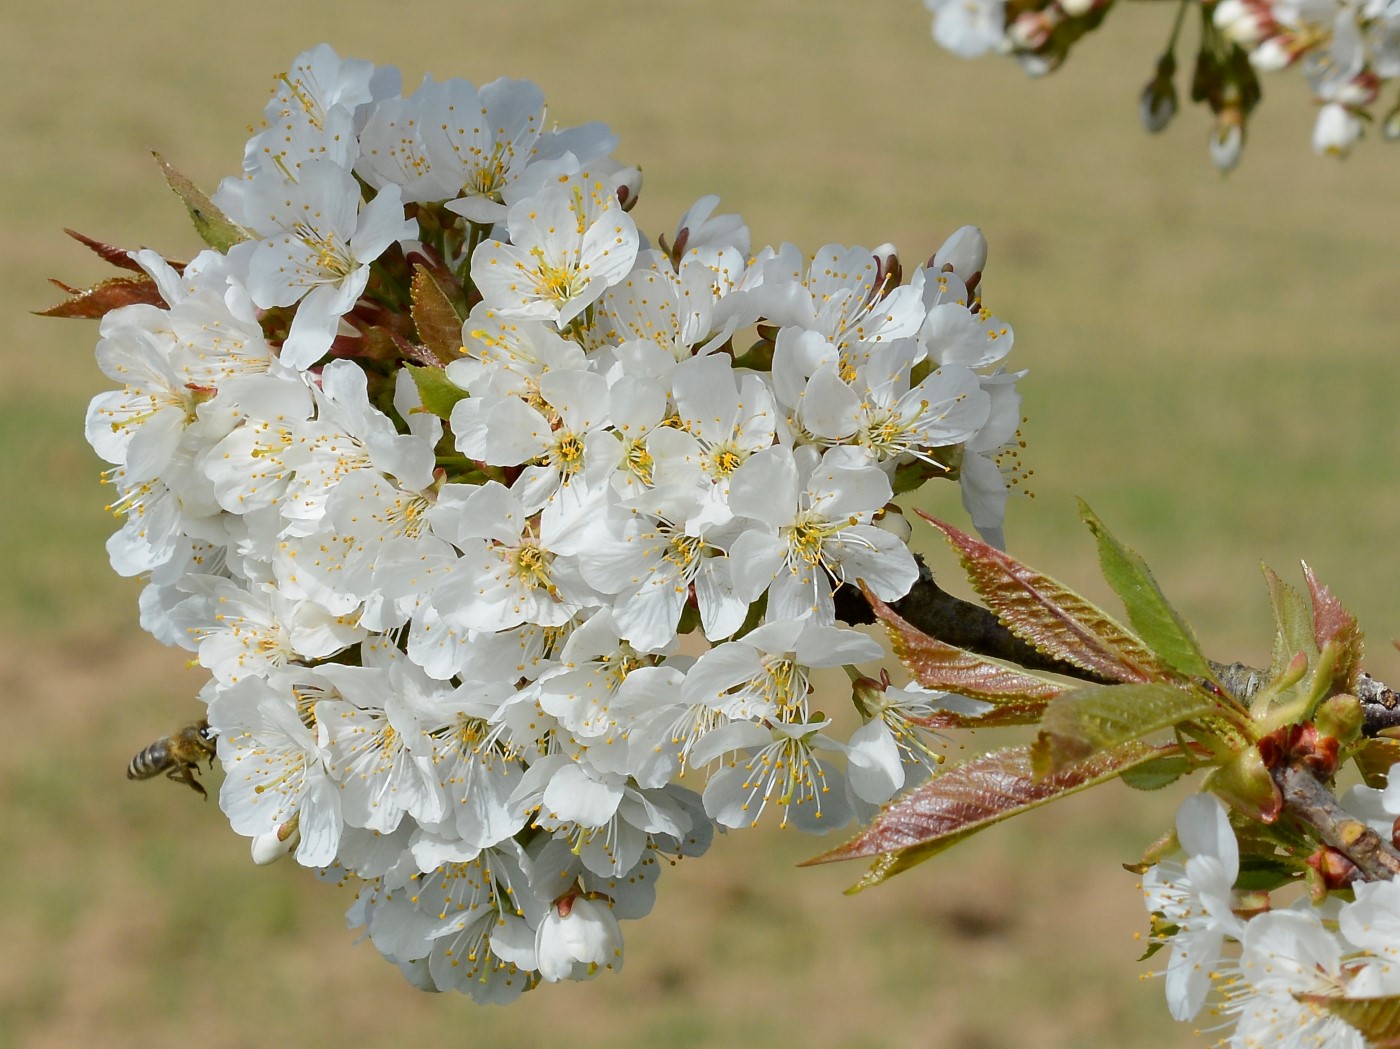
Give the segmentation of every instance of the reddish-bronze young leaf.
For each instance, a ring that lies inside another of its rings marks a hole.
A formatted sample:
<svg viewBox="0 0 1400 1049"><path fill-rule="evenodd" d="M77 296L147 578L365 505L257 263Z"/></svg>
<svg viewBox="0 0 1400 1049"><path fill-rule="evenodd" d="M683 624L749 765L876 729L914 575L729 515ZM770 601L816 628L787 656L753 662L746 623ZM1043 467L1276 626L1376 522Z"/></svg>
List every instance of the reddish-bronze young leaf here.
<svg viewBox="0 0 1400 1049"><path fill-rule="evenodd" d="M105 261L116 267L139 273L144 272L139 265L131 258L128 250L97 241L66 227L64 232L91 250ZM176 264L177 271L182 270L184 266Z"/></svg>
<svg viewBox="0 0 1400 1049"><path fill-rule="evenodd" d="M112 277L94 286L74 293L69 299L49 309L35 312L40 316L64 318L101 319L110 311L120 307L139 303L163 307L167 305L161 297L154 281L144 274L140 277ZM73 292L68 286L54 281L63 290Z"/></svg>
<svg viewBox="0 0 1400 1049"><path fill-rule="evenodd" d="M1174 677L1173 672L1158 660L1142 642L1095 605L1053 579L1025 566L998 549L920 511L922 516L943 532L955 549L973 587L1008 629L1043 653L1051 655L1111 680L1127 683L1140 683Z"/></svg>
<svg viewBox="0 0 1400 1049"><path fill-rule="evenodd" d="M999 704L1012 703L1024 710L1040 709L1063 690L1061 686L991 661L945 643L919 630L871 592L862 581L861 588L876 616L885 626L895 654L922 686L956 693Z"/></svg>
<svg viewBox="0 0 1400 1049"><path fill-rule="evenodd" d="M420 264L415 266L411 286L411 314L421 343L427 347L440 362L449 362L461 356L463 319L458 313L451 299L432 272Z"/></svg>
<svg viewBox="0 0 1400 1049"><path fill-rule="evenodd" d="M1135 740L1039 780L1032 774L1029 747L1016 747L986 754L954 767L890 803L860 834L836 849L806 861L803 865L871 857L880 857L865 877L848 891L860 891L928 859L982 829L1013 816L1118 777L1123 771L1177 752L1176 746L1154 747Z"/></svg>
<svg viewBox="0 0 1400 1049"><path fill-rule="evenodd" d="M1045 708L1045 702L1040 700L1021 702L1002 699L982 713L972 714L940 709L921 717L910 716L908 720L912 723L936 730L965 728L969 729L1002 727L1039 724Z"/></svg>
<svg viewBox="0 0 1400 1049"><path fill-rule="evenodd" d="M1296 992L1295 997L1302 1003L1322 1007L1362 1033L1372 1049L1400 1049L1400 996L1369 998L1348 998Z"/></svg>
<svg viewBox="0 0 1400 1049"><path fill-rule="evenodd" d="M1305 561L1302 567L1312 601L1314 638L1319 651L1329 643L1336 643L1339 649L1333 676L1339 689L1349 691L1354 688L1356 676L1359 671L1363 645L1363 636L1357 620L1325 586L1319 582Z"/></svg>

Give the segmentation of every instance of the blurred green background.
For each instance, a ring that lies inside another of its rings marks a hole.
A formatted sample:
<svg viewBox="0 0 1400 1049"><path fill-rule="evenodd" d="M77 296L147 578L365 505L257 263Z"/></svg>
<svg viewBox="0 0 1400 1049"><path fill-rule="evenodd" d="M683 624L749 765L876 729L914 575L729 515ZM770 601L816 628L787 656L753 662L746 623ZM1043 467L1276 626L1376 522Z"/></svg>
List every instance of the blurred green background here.
<svg viewBox="0 0 1400 1049"><path fill-rule="evenodd" d="M822 843L772 831L731 835L666 875L654 915L628 926L626 969L592 983L544 989L505 1011L411 990L368 944L353 945L340 916L350 899L290 864L257 870L212 803L164 783L127 784L127 758L196 711L188 699L204 678L138 630L135 584L110 573L102 544L114 526L81 430L85 401L108 385L91 360L96 325L28 316L58 299L45 277L90 284L107 271L60 231L67 225L105 241L187 257L199 246L148 154L153 148L208 189L233 170L274 77L299 50L326 39L342 53L400 66L410 87L423 75L537 80L561 125L602 119L621 136L618 156L646 170L638 224L654 237L707 191L749 219L756 242L896 244L910 261L926 257L959 224L980 224L991 245L986 302L1016 329L1035 500L1013 500L1007 527L1013 553L1108 602L1073 500L1082 495L1120 536L1141 551L1216 658L1266 659L1269 623L1258 561L1292 575L1305 557L1370 630L1372 671L1399 679L1396 526L1400 516L1397 150L1369 140L1343 165L1309 153L1312 110L1296 76L1269 78L1241 169L1222 179L1207 162L1207 115L1190 110L1158 138L1139 131L1135 100L1169 28L1165 4L1119 11L1055 76L1030 82L1008 60L961 61L936 49L916 0L854 4L828 0L483 0L444 2L170 4L16 4L0 17L0 127L8 153L0 169L0 289L7 381L0 386L1 662L10 743L0 753L4 840L0 853L0 1047L371 1046L426 1042L520 1046L1105 1047L1203 1044L1166 1016L1160 980L1138 979L1144 918L1133 878L1119 869L1161 833L1179 796L1138 795L1116 786L1024 819L857 898L840 895L861 867L792 868ZM927 532L914 541L946 578L955 567ZM951 485L933 508L962 521Z"/></svg>

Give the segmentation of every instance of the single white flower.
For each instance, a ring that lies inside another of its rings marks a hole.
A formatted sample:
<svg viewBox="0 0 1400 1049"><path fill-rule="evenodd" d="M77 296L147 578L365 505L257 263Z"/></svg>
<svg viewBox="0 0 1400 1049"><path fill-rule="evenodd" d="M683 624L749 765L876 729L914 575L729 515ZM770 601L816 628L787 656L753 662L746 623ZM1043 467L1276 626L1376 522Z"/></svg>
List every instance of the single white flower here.
<svg viewBox="0 0 1400 1049"><path fill-rule="evenodd" d="M512 204L505 220L511 242L491 240L478 247L471 259L471 278L487 303L505 317L546 320L563 328L630 271L640 243L635 225L619 204L610 181L586 170L545 186L536 194Z"/></svg>
<svg viewBox="0 0 1400 1049"><path fill-rule="evenodd" d="M548 983L565 979L588 979L602 969L621 970L623 957L622 934L616 917L612 913L610 901L579 896L557 899L537 930L535 946L540 975Z"/></svg>
<svg viewBox="0 0 1400 1049"><path fill-rule="evenodd" d="M405 217L399 188L387 185L362 209L360 187L351 173L333 162L319 159L304 163L295 180L254 179L246 188L246 211L262 239L236 245L229 256L247 267L247 287L255 303L261 308L298 305L279 358L290 368L310 368L329 350L342 316L352 309L368 283L370 264L395 242L415 238L418 225Z"/></svg>
<svg viewBox="0 0 1400 1049"><path fill-rule="evenodd" d="M1177 838L1186 854L1185 862L1169 857L1145 872L1142 885L1147 910L1178 929L1169 939L1170 955L1166 975L1166 992L1170 1013L1178 1020L1189 1020L1199 1012L1210 990L1212 973L1220 958L1222 945L1227 936L1238 939L1243 935L1244 923L1232 913L1233 886L1239 872L1238 845L1224 806L1213 794L1194 794L1183 801L1176 815Z"/></svg>

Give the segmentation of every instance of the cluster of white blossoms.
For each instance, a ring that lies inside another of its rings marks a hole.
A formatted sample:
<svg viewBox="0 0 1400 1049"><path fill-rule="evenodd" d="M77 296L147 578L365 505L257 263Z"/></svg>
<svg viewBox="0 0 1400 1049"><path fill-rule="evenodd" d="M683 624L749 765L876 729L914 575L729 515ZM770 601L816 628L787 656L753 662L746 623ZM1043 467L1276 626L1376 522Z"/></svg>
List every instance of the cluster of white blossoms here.
<svg viewBox="0 0 1400 1049"><path fill-rule="evenodd" d="M1192 1020L1209 1001L1210 1012L1235 1028L1223 1045L1238 1049L1260 1046L1362 1049L1372 1043L1328 1008L1323 998L1377 999L1400 994L1400 881L1355 882L1350 901L1331 893L1320 906L1303 899L1292 905L1271 910L1265 894L1242 894L1234 888L1240 875L1239 846L1224 805L1209 793L1189 796L1179 808L1175 825L1181 851L1146 870L1142 884L1147 910L1154 915L1155 939L1170 951L1164 984L1170 1012L1179 1020ZM1347 808L1390 841L1400 812L1400 765L1395 765L1384 790L1355 787L1341 799Z"/></svg>
<svg viewBox="0 0 1400 1049"><path fill-rule="evenodd" d="M1296 65L1306 79L1320 107L1313 130L1313 149L1320 154L1345 155L1362 136L1366 124L1375 119L1372 110L1385 90L1400 78L1400 3L1387 0L1217 0L1211 18L1226 39L1244 49L1253 68L1265 73ZM1381 131L1387 139L1400 139L1400 103L1397 99L1381 118Z"/></svg>
<svg viewBox="0 0 1400 1049"><path fill-rule="evenodd" d="M1192 76L1191 98L1209 104L1217 119L1209 141L1212 160L1225 171L1240 161L1248 115L1260 96L1252 71L1266 73L1296 66L1307 79L1319 107L1311 142L1317 154L1346 155L1362 135L1384 93L1393 96L1379 118L1383 136L1400 140L1400 100L1394 89L1400 74L1400 4L1392 0L1199 0L1207 22ZM932 36L945 49L969 59L993 52L1014 55L1029 74L1040 75L1053 71L1083 34L1097 28L1111 10L1111 0L1042 0L1009 6L1002 0L923 0L933 17ZM1189 0L1182 0L1168 48L1141 96L1142 119L1151 132L1163 129L1177 108L1175 41ZM1231 58L1232 44L1246 66L1244 70Z"/></svg>
<svg viewBox="0 0 1400 1049"><path fill-rule="evenodd" d="M215 204L246 234L225 252L206 250L181 268L146 250L134 254L163 303L113 309L101 323L100 365L123 388L94 398L86 422L125 521L108 546L116 570L145 579L142 625L164 642L190 649L212 678L201 695L225 773L219 803L260 862L283 854L359 889L349 917L417 985L500 1003L544 981L584 978L623 961L618 921L647 913L665 863L704 851L714 831L773 819L817 832L847 825L930 771L938 752L917 720L941 700L927 691L861 686L846 729L813 706L813 673L882 659L882 646L838 621L837 602L861 581L884 600L902 597L919 576L894 495L951 476L982 534L998 538L1007 488L999 464L1019 425L1018 374L1001 367L1013 335L977 298L986 242L967 226L903 283L893 251L827 245L810 258L789 245L752 251L746 226L705 197L681 219L671 243L649 248L629 215L641 177L611 159L615 138L600 125L548 130L541 92L527 81L429 82L404 95L396 71L340 58L324 45L297 57ZM425 272L465 319L445 361L423 344Z"/></svg>

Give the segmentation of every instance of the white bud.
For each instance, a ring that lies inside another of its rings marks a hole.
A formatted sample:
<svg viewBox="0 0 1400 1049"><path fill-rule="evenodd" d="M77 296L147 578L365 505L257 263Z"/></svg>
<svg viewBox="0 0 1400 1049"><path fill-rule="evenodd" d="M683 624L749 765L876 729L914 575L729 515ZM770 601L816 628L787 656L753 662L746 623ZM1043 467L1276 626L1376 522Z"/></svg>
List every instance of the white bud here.
<svg viewBox="0 0 1400 1049"><path fill-rule="evenodd" d="M1266 12L1258 7L1243 0L1220 0L1213 13L1214 24L1225 37L1247 51L1251 50L1277 28Z"/></svg>
<svg viewBox="0 0 1400 1049"><path fill-rule="evenodd" d="M630 211L635 205L638 199L642 185L643 177L640 168L630 167L617 172L615 176L617 196L624 211Z"/></svg>
<svg viewBox="0 0 1400 1049"><path fill-rule="evenodd" d="M273 831L255 836L251 843L251 851L253 862L258 865L267 865L283 858L296 848L300 841L299 828L294 819Z"/></svg>
<svg viewBox="0 0 1400 1049"><path fill-rule="evenodd" d="M622 936L618 922L608 902L579 896L551 908L536 933L536 951L540 975L547 982L557 982L564 979L585 979L595 974L599 968L620 969L622 962Z"/></svg>
<svg viewBox="0 0 1400 1049"><path fill-rule="evenodd" d="M892 534L907 544L912 534L912 528L906 517L899 510L882 509L874 515L871 522L874 526Z"/></svg>
<svg viewBox="0 0 1400 1049"><path fill-rule="evenodd" d="M1209 150L1211 158L1215 165L1222 173L1232 170L1238 163L1242 154L1244 143L1243 127L1237 123L1221 123L1211 130L1209 141Z"/></svg>
<svg viewBox="0 0 1400 1049"><path fill-rule="evenodd" d="M1096 5L1096 0L1059 0L1059 5L1066 15L1072 18L1080 17L1089 13Z"/></svg>
<svg viewBox="0 0 1400 1049"><path fill-rule="evenodd" d="M1319 111L1314 128L1312 142L1314 152L1321 155L1345 156L1362 135L1363 127L1361 120L1347 107L1335 102L1323 106Z"/></svg>
<svg viewBox="0 0 1400 1049"><path fill-rule="evenodd" d="M1261 72L1275 72L1287 67L1295 60L1297 54L1286 45L1284 36L1276 35L1264 40L1250 53L1249 58L1252 67Z"/></svg>
<svg viewBox="0 0 1400 1049"><path fill-rule="evenodd" d="M1400 141L1400 106L1397 106L1386 114L1380 125L1382 136L1389 141Z"/></svg>
<svg viewBox="0 0 1400 1049"><path fill-rule="evenodd" d="M949 269L966 283L973 284L972 278L982 273L986 265L988 246L982 231L977 226L967 225L959 229L946 240L933 257L932 266L935 270Z"/></svg>
<svg viewBox="0 0 1400 1049"><path fill-rule="evenodd" d="M1146 130L1151 133L1157 133L1165 129L1177 111L1177 100L1174 87L1169 79L1154 78L1144 88L1140 97L1139 110L1140 119Z"/></svg>

